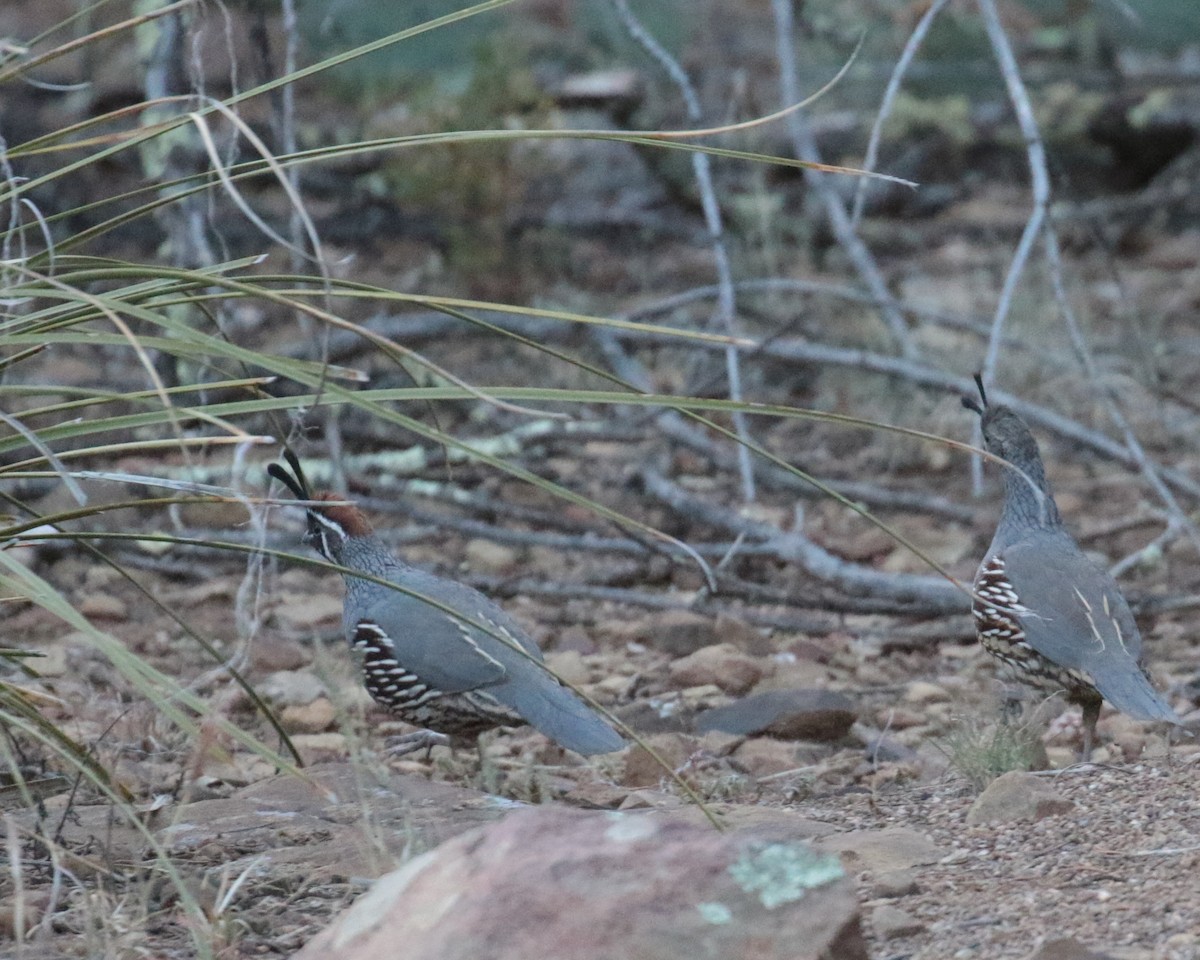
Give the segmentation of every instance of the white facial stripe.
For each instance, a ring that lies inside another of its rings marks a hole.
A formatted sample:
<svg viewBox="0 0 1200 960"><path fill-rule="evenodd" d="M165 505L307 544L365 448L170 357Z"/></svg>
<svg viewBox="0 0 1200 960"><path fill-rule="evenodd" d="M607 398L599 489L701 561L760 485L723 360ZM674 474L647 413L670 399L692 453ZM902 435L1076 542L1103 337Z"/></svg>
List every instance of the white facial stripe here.
<svg viewBox="0 0 1200 960"><path fill-rule="evenodd" d="M343 527L335 521L321 513L317 511L313 510L309 512L309 517L317 520L320 524L336 534L339 538L346 539L347 535Z"/></svg>

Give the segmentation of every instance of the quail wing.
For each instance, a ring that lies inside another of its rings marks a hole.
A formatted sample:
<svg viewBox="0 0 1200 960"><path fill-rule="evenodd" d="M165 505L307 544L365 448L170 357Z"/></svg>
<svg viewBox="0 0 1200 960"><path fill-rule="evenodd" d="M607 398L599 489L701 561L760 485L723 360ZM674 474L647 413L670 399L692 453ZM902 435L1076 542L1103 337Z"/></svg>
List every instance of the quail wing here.
<svg viewBox="0 0 1200 960"><path fill-rule="evenodd" d="M1107 573L1092 564L1066 534L1051 534L1040 530L1037 535L1020 540L1000 551L1006 574L1019 598L1020 607L1015 612L1029 646L1056 664L1079 675L1119 710L1137 718L1176 720L1175 714L1148 681L1140 665L1141 637L1131 612L1118 587Z"/></svg>
<svg viewBox="0 0 1200 960"><path fill-rule="evenodd" d="M418 597L404 592L373 589L359 598L359 603L346 603L344 626L347 638L351 640L360 622L366 620L378 626L392 642L397 662L432 688L449 695L503 684L513 670L534 669L521 654L502 641ZM465 618L510 638L535 659L541 660L541 652L503 610L470 588L406 566L387 578L412 591L462 613Z"/></svg>

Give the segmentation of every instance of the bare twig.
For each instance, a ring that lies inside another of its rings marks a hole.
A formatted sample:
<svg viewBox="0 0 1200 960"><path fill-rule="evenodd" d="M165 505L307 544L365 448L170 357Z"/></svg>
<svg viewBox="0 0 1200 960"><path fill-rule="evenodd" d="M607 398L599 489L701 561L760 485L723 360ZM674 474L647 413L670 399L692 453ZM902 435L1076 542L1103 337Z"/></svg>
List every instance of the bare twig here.
<svg viewBox="0 0 1200 960"><path fill-rule="evenodd" d="M973 627L968 616L942 617L935 623L897 626L893 622L881 627L878 616L866 617L861 623L840 613L836 615L802 614L727 602L721 597L682 595L609 587L477 575L468 578L473 585L496 596L536 596L558 599L582 599L646 609L688 611L711 615L726 614L752 625L821 636L840 632L871 639L882 644L883 649L911 650L930 646L947 639L965 639L973 637ZM571 623L578 622L574 614Z"/></svg>
<svg viewBox="0 0 1200 960"><path fill-rule="evenodd" d="M1052 223L1048 222L1045 230L1044 247L1055 295L1073 346L1087 376L1089 384L1098 392L1109 416L1122 433L1130 456L1145 479L1165 505L1170 519L1168 530L1158 539L1164 543L1172 539L1181 531L1187 535L1196 549L1200 553L1200 530L1184 511L1163 479L1159 468L1152 463L1124 415L1114 395L1103 383L1079 324L1065 287L1058 239Z"/></svg>
<svg viewBox="0 0 1200 960"><path fill-rule="evenodd" d="M453 530L466 536L483 538L498 543L545 547L566 552L647 556L657 553L683 558L686 554L669 544L649 545L634 538L600 537L593 532L570 534L515 529L424 510L389 500L367 498L356 501L364 508L376 512L399 512L433 528ZM706 557L720 558L730 550L732 542L692 543L693 550ZM756 544L749 544L739 549L740 554L776 556L774 549Z"/></svg>
<svg viewBox="0 0 1200 960"><path fill-rule="evenodd" d="M735 289L740 293L792 293L804 295L825 296L876 307L884 304L867 291L843 284L787 277L746 278L735 283ZM970 332L986 337L990 332L990 323L984 318L960 315L910 302L894 300L896 307L903 312L936 324ZM643 320L672 311L695 301L714 297L717 293L716 286L700 286L643 304L619 315L624 320Z"/></svg>
<svg viewBox="0 0 1200 960"><path fill-rule="evenodd" d="M972 508L961 505L946 498L917 491L893 489L867 483L834 479L825 481L834 490L873 509L890 509L929 514L968 524L974 521L976 513ZM724 447L700 430L685 422L682 418L670 411L658 420L659 429L668 437L707 457L718 467L728 467L730 458ZM823 492L801 477L769 462L758 467L758 477L762 484L807 497L826 496Z"/></svg>
<svg viewBox="0 0 1200 960"><path fill-rule="evenodd" d="M733 510L695 497L653 469L643 468L640 474L647 491L693 522L698 522L742 534L775 547L781 559L795 563L811 576L834 586L850 596L895 600L898 610L955 613L969 609L969 593L940 577L912 574L890 574L840 559L812 542L798 530L784 532L768 524L747 518Z"/></svg>
<svg viewBox="0 0 1200 960"><path fill-rule="evenodd" d="M1050 183L1046 172L1045 152L1012 50L992 0L977 0L987 34L1009 93L1028 151L1033 199L1033 206L1005 277L995 310L992 329L982 370L983 380L990 388L995 383L995 374L1004 327L1010 308L1012 296L1046 216L1050 194ZM982 460L977 456L971 456L971 472L973 489L978 493L982 487ZM981 438L981 423L972 426L974 441L979 446Z"/></svg>
<svg viewBox="0 0 1200 960"><path fill-rule="evenodd" d="M1145 596L1129 598L1130 605L1135 614L1149 616L1154 616L1200 609L1200 594L1174 596Z"/></svg>
<svg viewBox="0 0 1200 960"><path fill-rule="evenodd" d="M1179 536L1180 528L1172 521L1160 534L1142 547L1124 557L1109 567L1109 573L1114 578L1118 578L1130 569L1144 562L1161 556L1162 550Z"/></svg>
<svg viewBox="0 0 1200 960"><path fill-rule="evenodd" d="M1110 538L1145 526L1158 526L1166 523L1168 518L1165 512L1154 509L1150 509L1132 514L1121 515L1096 524L1090 524L1085 528L1078 531L1076 538L1080 543Z"/></svg>
<svg viewBox="0 0 1200 960"><path fill-rule="evenodd" d="M803 176L822 201L835 237L851 261L863 282L880 305L880 313L897 346L905 356L912 356L915 350L903 316L890 292L872 255L855 230L841 199L829 184L825 175L815 170L806 169ZM799 100L795 52L795 26L792 0L772 0L776 32L777 54L780 72L781 99L786 105ZM786 117L794 151L800 159L815 163L821 162L816 142L806 117L799 110Z"/></svg>
<svg viewBox="0 0 1200 960"><path fill-rule="evenodd" d="M788 339L760 347L758 352L769 356L822 366L835 365L855 368L904 379L918 386L963 395L971 395L976 388L969 377L960 376L904 359L852 348L829 346ZM1132 468L1138 468L1138 462L1126 446L1042 406L991 387L988 397L1012 408L1029 422L1072 442ZM1200 485L1181 470L1154 465L1159 475L1173 490L1200 500ZM624 332L623 339L640 338L640 334Z"/></svg>
<svg viewBox="0 0 1200 960"><path fill-rule="evenodd" d="M414 311L397 315L380 314L364 322L364 328L379 336L411 345L428 340L438 340L450 334L457 336L492 336L486 328L464 325L460 319L438 311ZM733 286L738 293L790 293L828 297L879 307L885 303L869 292L846 285L801 279L767 277L736 281ZM490 310L473 312L490 325L534 339L547 341L572 338L577 332L575 325L550 318L533 317ZM635 321L649 319L693 303L719 296L719 285L694 287L650 302L614 315L619 319ZM893 300L898 310L927 321L988 337L992 324L979 317L963 316L909 302ZM366 345L362 337L354 330L336 329L329 332L329 357L331 361L344 360L359 353ZM312 340L301 339L280 344L276 350L280 355L301 359L317 359L320 355ZM1006 346L1020 347L1016 341L1007 341Z"/></svg>
<svg viewBox="0 0 1200 960"><path fill-rule="evenodd" d="M1150 856L1175 856L1192 853L1200 851L1200 844L1192 844L1190 845L1140 850L1124 852L1120 851L1113 851L1118 855L1137 857Z"/></svg>
<svg viewBox="0 0 1200 960"><path fill-rule="evenodd" d="M890 113L904 76L935 19L950 0L934 0L926 9L910 35L891 74L878 112L872 127L862 168L869 171L875 169L883 126ZM850 222L851 229L857 230L864 210L867 188L871 181L867 178L861 178L857 185Z"/></svg>
<svg viewBox="0 0 1200 960"><path fill-rule="evenodd" d="M993 0L977 0L986 31L1015 111L1019 127L1025 140L1029 159L1033 207L1008 270L995 311L992 333L983 365L984 381L990 386L994 381L1003 326L1009 312L1012 296L1046 216L1050 197L1050 185L1046 164L1045 151L1031 106L1014 55Z"/></svg>
<svg viewBox="0 0 1200 960"><path fill-rule="evenodd" d="M723 221L713 182L709 155L701 151L691 153L694 174L711 242L718 281L717 314L714 318L728 336L737 336L739 332L736 320L733 276L724 235ZM681 91L690 121L698 124L702 118L700 102L690 79L679 63L645 28L630 10L627 0L611 0L619 17L630 34L663 69ZM747 444L749 436L745 415L737 411L731 417L737 437L743 441L737 447L738 468L741 479L743 498L752 503L756 497L753 462ZM734 346L728 345L724 351L730 399L739 402L743 399L739 354Z"/></svg>
<svg viewBox="0 0 1200 960"><path fill-rule="evenodd" d="M992 47L999 63L1021 132L1026 144L1034 207L1019 244L1002 291L984 366L985 383L993 378L999 351L1000 334L1013 290L1035 239L1041 234L1055 297L1078 359L1094 389L1098 391L1110 417L1123 435L1130 459L1165 505L1171 518L1170 527L1160 540L1171 539L1181 529L1200 552L1200 530L1183 511L1155 465L1150 461L1111 392L1104 387L1066 290L1057 235L1047 215L1050 193L1050 182L1045 150L1031 103L1010 44L992 0L977 0Z"/></svg>

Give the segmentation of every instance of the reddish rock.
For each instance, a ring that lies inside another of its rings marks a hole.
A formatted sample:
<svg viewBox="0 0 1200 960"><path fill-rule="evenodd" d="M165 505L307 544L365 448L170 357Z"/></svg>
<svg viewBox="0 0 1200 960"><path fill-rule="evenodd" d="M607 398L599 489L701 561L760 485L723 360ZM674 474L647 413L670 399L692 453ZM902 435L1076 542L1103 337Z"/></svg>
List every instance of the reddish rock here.
<svg viewBox="0 0 1200 960"><path fill-rule="evenodd" d="M830 679L830 669L814 661L793 659L788 655L781 655L772 659L773 671L756 685L753 692L758 693L779 690L822 688L826 686Z"/></svg>
<svg viewBox="0 0 1200 960"><path fill-rule="evenodd" d="M471 539L465 546L466 561L473 571L503 575L513 570L520 561L520 552L508 546L483 539Z"/></svg>
<svg viewBox="0 0 1200 960"><path fill-rule="evenodd" d="M746 654L731 644L723 643L702 648L689 655L670 664L669 671L675 688L686 688L712 684L733 695L745 694L764 676L768 669L762 660Z"/></svg>
<svg viewBox="0 0 1200 960"><path fill-rule="evenodd" d="M1061 795L1040 778L1030 773L1019 771L1010 771L995 779L974 802L967 813L967 823L971 825L993 821L1038 820L1046 817L1068 813L1075 807L1073 801Z"/></svg>
<svg viewBox="0 0 1200 960"><path fill-rule="evenodd" d="M589 781L577 785L565 794L564 799L577 806L595 809L617 809L629 797L631 792L629 788L619 786L598 781Z"/></svg>
<svg viewBox="0 0 1200 960"><path fill-rule="evenodd" d="M937 862L947 853L924 835L912 830L897 827L878 830L857 830L821 837L817 844L822 851L840 854L848 870L876 875Z"/></svg>
<svg viewBox="0 0 1200 960"><path fill-rule="evenodd" d="M579 686L587 683L590 679L590 671L582 655L577 651L555 651L545 655L545 663L557 677L567 683Z"/></svg>
<svg viewBox="0 0 1200 960"><path fill-rule="evenodd" d="M343 600L340 591L326 591L307 594L283 594L279 596L274 611L275 616L284 627L305 636L309 636L323 626L332 628L341 624L343 608Z"/></svg>
<svg viewBox="0 0 1200 960"><path fill-rule="evenodd" d="M333 704L327 697L321 696L307 704L285 706L280 715L281 725L290 733L310 734L319 733L329 728L335 721L337 713Z"/></svg>
<svg viewBox="0 0 1200 960"><path fill-rule="evenodd" d="M551 649L558 652L574 652L584 655L594 654L597 650L597 645L589 633L577 625L571 625L553 633L550 645Z"/></svg>
<svg viewBox="0 0 1200 960"><path fill-rule="evenodd" d="M748 772L757 777L763 777L795 769L799 764L796 745L770 738L752 738L741 744L734 753L734 757Z"/></svg>
<svg viewBox="0 0 1200 960"><path fill-rule="evenodd" d="M128 611L126 603L115 595L103 593L93 593L85 596L80 599L77 606L80 613L89 620L124 621L128 616Z"/></svg>
<svg viewBox="0 0 1200 960"><path fill-rule="evenodd" d="M722 643L732 644L744 652L757 656L767 656L775 652L773 643L761 630L726 613L719 613L713 626Z"/></svg>
<svg viewBox="0 0 1200 960"><path fill-rule="evenodd" d="M766 734L783 739L836 740L846 735L857 717L854 707L848 696L835 691L816 689L794 689L758 693L731 704L706 711L697 718L696 729L700 732L716 730L742 735Z"/></svg>
<svg viewBox="0 0 1200 960"><path fill-rule="evenodd" d="M651 814L622 815L541 807L515 812L501 822L470 832L422 855L378 881L366 895L296 955L297 960L393 960L400 952L408 960L525 960L548 957L558 960L606 960L625 956L639 960L696 960L705 956L734 960L866 960L853 886L836 861L817 854L802 840L755 832L721 833L680 820Z"/></svg>
<svg viewBox="0 0 1200 960"><path fill-rule="evenodd" d="M304 669L294 671L278 671L263 679L256 687L261 697L278 706L301 705L309 703L326 692L323 683L311 672Z"/></svg>
<svg viewBox="0 0 1200 960"><path fill-rule="evenodd" d="M699 741L694 737L679 733L662 733L643 738L650 750L636 743L628 750L625 761L625 772L621 782L627 787L657 787L664 778L670 779L672 771L680 769L700 746ZM652 755L651 749L657 756Z"/></svg>
<svg viewBox="0 0 1200 960"><path fill-rule="evenodd" d="M349 752L348 742L344 734L335 732L323 733L298 733L291 736L292 742L306 764L310 764L343 759Z"/></svg>
<svg viewBox="0 0 1200 960"><path fill-rule="evenodd" d="M312 659L310 651L295 640L283 637L273 632L267 632L262 636L256 639L251 648L251 662L254 668L265 673L297 670L308 665Z"/></svg>

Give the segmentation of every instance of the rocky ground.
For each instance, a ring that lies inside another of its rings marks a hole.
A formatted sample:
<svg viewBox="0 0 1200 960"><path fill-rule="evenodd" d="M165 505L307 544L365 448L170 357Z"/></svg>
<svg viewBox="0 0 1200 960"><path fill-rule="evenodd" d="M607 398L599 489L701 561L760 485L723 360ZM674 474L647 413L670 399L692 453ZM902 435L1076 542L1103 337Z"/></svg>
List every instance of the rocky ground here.
<svg viewBox="0 0 1200 960"><path fill-rule="evenodd" d="M840 853L858 892L871 957L1025 957L1044 940L1067 937L1119 958L1197 957L1193 875L1200 748L1186 740L1169 748L1162 734L1106 711L1093 765L1071 766L1080 738L1074 712L1045 703L1023 743L1044 743L1049 760L1060 767L974 814L980 765L992 762L999 687L991 664L967 639L889 652L869 617L846 617L840 631L819 635L756 628L729 615L628 611L610 604L513 600L508 605L549 648L548 662L636 727L676 773L735 831L783 822L788 833ZM10 613L8 624L46 656L38 663L46 711L73 737L88 744L146 809L146 826L164 844L189 888L208 907L227 956L285 953L302 945L379 875L417 853L528 803L700 819L676 782L638 746L582 765L528 729L505 732L488 740L482 759L436 747L431 757L384 761L380 736L399 728L365 698L338 635L340 585L318 574L295 568L281 571L267 594L266 626L250 648L248 675L277 710L311 771L312 782L277 774L267 762L215 735L201 743L187 741L132 693L94 650L32 606ZM107 937L124 949L187 950L177 926L178 892L140 870L147 840L80 793L50 784L40 815L17 813L17 823L59 834L83 889L64 890L44 955L80 955ZM244 697L208 672L204 658L130 585L73 557L61 556L42 567L91 616L161 668L196 679L194 687L240 727L263 730ZM191 582L148 574L142 580L195 626L233 642L228 613L240 579L232 573ZM1157 677L1185 679L1195 670L1195 654L1182 629L1166 622L1152 637ZM475 541L442 539L437 553L454 550L474 569L507 558ZM48 863L24 876L34 916L50 899ZM249 878L220 910L223 894L244 869ZM280 538L295 535L293 518L280 516ZM1185 714L1191 702L1177 691L1171 698Z"/></svg>

